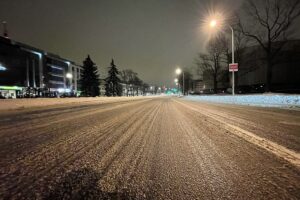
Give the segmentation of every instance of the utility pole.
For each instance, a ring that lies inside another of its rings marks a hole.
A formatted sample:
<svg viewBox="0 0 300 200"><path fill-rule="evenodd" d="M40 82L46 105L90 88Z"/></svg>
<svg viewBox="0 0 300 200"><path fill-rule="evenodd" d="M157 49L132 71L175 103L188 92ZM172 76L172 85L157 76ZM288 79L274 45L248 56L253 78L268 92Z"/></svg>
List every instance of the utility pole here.
<svg viewBox="0 0 300 200"><path fill-rule="evenodd" d="M232 32L232 64L234 64L234 32L232 27L230 26L229 26ZM235 95L235 84L234 69L232 72L232 95Z"/></svg>

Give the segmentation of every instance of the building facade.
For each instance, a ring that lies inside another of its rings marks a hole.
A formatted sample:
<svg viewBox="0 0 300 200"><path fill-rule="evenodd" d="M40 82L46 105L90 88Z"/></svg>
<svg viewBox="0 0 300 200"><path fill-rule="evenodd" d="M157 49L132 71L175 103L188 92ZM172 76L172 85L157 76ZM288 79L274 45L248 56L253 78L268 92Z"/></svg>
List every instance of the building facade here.
<svg viewBox="0 0 300 200"><path fill-rule="evenodd" d="M0 36L0 92L2 97L9 98L26 97L49 96L53 97L63 95L77 95L79 92L79 81L82 67L69 60L62 58L61 57L27 45L19 42L14 41Z"/></svg>

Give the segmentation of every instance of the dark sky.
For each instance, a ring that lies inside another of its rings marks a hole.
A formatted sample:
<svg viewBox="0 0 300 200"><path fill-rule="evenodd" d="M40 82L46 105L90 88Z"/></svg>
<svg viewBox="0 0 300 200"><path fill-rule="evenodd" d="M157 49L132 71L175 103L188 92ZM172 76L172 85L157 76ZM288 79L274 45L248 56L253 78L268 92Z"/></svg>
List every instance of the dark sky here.
<svg viewBox="0 0 300 200"><path fill-rule="evenodd" d="M239 6L242 0L224 0L220 1L196 0L0 0L0 19L8 22L9 34L11 38L59 55L81 64L84 58L89 54L96 64L100 67L101 77L106 76L105 71L109 65L111 58L115 59L116 65L121 69L130 68L137 72L142 79L150 84L169 85L173 84L175 66L189 67L193 65L197 52L202 51L206 40L206 35L201 32L199 27L204 17L212 7L228 11Z"/></svg>

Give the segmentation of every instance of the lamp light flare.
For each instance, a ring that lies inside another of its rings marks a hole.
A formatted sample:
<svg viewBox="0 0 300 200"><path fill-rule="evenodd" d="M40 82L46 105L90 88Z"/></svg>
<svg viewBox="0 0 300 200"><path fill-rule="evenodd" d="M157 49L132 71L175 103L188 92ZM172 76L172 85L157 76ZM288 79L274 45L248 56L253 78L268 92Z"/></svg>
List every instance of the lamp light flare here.
<svg viewBox="0 0 300 200"><path fill-rule="evenodd" d="M179 74L178 75L182 73L182 70L179 68L177 68L175 72L177 73L175 74Z"/></svg>
<svg viewBox="0 0 300 200"><path fill-rule="evenodd" d="M210 25L210 27L215 27L217 25L217 21L215 20L211 20Z"/></svg>
<svg viewBox="0 0 300 200"><path fill-rule="evenodd" d="M221 30L223 29L224 23L228 20L227 15L225 12L221 11L217 11L211 10L212 11L207 11L207 14L205 14L206 17L202 20L201 29L201 34L206 33L208 39L215 35L216 34Z"/></svg>
<svg viewBox="0 0 300 200"><path fill-rule="evenodd" d="M67 73L66 76L66 78L70 79L74 76L70 73Z"/></svg>

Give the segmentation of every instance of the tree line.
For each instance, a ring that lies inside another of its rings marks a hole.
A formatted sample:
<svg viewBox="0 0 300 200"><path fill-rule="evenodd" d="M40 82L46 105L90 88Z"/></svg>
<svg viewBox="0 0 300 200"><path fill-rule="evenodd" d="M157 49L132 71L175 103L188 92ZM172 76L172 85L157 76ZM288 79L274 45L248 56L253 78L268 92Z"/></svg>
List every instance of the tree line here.
<svg viewBox="0 0 300 200"><path fill-rule="evenodd" d="M149 90L149 84L145 83L139 78L137 73L129 69L119 71L112 58L108 71L108 76L103 80L105 83L105 96L121 96L123 95L128 96L132 96L145 95ZM100 77L97 66L92 60L88 54L86 59L83 61L83 65L81 74L81 78L79 81L81 93L81 96L90 96L94 97L100 95L100 86L101 82ZM126 93L124 95L122 90L125 89Z"/></svg>

